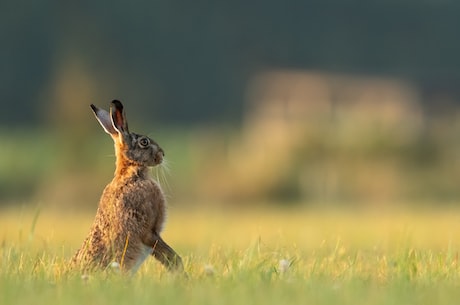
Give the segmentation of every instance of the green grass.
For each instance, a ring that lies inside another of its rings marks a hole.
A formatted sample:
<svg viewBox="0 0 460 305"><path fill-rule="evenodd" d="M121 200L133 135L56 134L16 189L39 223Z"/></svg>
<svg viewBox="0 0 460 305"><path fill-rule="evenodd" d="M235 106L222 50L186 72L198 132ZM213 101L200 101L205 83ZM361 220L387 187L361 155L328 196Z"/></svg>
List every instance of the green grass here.
<svg viewBox="0 0 460 305"><path fill-rule="evenodd" d="M177 210L172 209L164 237L183 256L188 277L168 273L153 259L148 261L134 277L127 277L112 269L85 276L67 270L67 261L82 240L92 220L92 214L60 213L42 210L36 218L37 212L2 211L0 215L1 228L0 267L0 304L250 304L456 304L460 296L460 270L458 264L458 251L460 243L460 211L389 211L385 212L274 210L233 210L229 211Z"/></svg>

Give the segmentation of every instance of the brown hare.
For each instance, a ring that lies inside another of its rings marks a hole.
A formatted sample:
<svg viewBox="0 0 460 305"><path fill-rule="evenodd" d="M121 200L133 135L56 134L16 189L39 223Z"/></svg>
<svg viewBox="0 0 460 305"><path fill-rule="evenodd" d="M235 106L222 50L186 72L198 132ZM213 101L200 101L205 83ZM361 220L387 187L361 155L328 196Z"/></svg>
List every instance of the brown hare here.
<svg viewBox="0 0 460 305"><path fill-rule="evenodd" d="M96 268L104 268L113 263L118 263L122 271L129 271L134 273L148 256L152 255L170 270L183 270L182 260L170 246L164 242L160 235L165 219L165 198L159 185L149 177L149 167L155 166L163 162L164 153L158 144L149 137L129 132L128 125L122 103L117 100L111 102L110 113L93 105L91 107L98 121L114 141L116 157L116 168L113 180L106 186L101 197L95 219L89 234L81 247L72 259L73 265L85 270Z"/></svg>

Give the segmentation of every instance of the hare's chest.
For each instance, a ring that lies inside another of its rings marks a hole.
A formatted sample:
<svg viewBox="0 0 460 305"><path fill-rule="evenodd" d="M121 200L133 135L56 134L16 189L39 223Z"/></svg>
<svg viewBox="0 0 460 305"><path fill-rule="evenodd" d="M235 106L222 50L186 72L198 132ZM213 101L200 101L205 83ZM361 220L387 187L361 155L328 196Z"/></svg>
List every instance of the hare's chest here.
<svg viewBox="0 0 460 305"><path fill-rule="evenodd" d="M150 223L154 223L156 227L161 226L165 217L166 208L165 207L166 204L164 195L160 187L152 180L143 180L133 187L132 191L129 192L135 200L128 200L134 203L130 206L143 214L143 215L148 216Z"/></svg>
<svg viewBox="0 0 460 305"><path fill-rule="evenodd" d="M142 184L139 188L143 194L143 200L146 209L152 209L155 214L162 213L165 208L165 197L162 190L156 182L152 180L147 180L142 182Z"/></svg>
<svg viewBox="0 0 460 305"><path fill-rule="evenodd" d="M119 218L122 222L134 220L142 226L158 229L162 226L165 216L165 198L161 189L153 180L142 180L132 181L125 183L118 183L115 185L110 185L105 189L102 202L103 210L112 217ZM119 217L123 215L126 217Z"/></svg>

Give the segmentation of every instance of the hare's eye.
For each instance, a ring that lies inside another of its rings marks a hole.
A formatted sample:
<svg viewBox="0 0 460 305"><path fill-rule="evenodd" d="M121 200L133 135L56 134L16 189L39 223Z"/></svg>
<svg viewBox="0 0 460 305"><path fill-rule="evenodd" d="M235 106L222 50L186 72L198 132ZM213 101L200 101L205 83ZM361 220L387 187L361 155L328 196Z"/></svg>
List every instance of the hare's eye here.
<svg viewBox="0 0 460 305"><path fill-rule="evenodd" d="M150 144L150 142L148 138L140 138L138 142L140 147L143 148L145 148L149 146Z"/></svg>

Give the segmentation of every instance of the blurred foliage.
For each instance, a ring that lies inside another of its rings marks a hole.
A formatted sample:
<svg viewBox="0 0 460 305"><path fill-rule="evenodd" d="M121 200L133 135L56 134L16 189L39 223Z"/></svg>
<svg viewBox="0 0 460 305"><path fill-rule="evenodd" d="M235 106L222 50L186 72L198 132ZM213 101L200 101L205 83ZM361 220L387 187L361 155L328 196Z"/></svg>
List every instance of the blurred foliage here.
<svg viewBox="0 0 460 305"><path fill-rule="evenodd" d="M263 149L264 153L275 155L262 157L251 150L246 141L248 130L239 130L217 125L212 128L158 129L150 134L166 150L167 168L152 169L152 175L161 183L173 205L186 205L228 203L232 205L243 205L249 202L282 202L286 204L309 204L384 205L405 202L448 204L456 202L460 195L458 184L460 177L460 147L458 111L452 111L443 115L427 119L421 128L411 133L409 138L399 127L382 130L360 125L361 133L354 129L344 130L348 120L326 122L306 126L301 141L285 153ZM104 186L111 180L114 169L114 159L112 141L95 123L86 134L76 136L73 131L18 131L1 133L2 148L0 159L0 203L5 204L21 201L38 202L64 207L75 204L95 207Z"/></svg>

